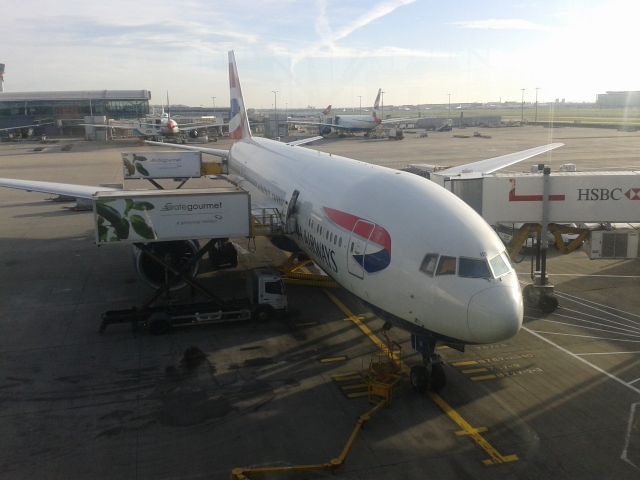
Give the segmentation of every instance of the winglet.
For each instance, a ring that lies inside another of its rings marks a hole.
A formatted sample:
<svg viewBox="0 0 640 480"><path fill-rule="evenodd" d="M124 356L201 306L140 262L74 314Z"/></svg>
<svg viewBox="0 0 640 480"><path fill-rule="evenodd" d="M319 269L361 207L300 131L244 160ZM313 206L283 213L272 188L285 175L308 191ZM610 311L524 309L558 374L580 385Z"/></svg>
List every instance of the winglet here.
<svg viewBox="0 0 640 480"><path fill-rule="evenodd" d="M229 74L230 96L231 110L229 124L229 136L231 139L238 140L252 137L241 90L235 59L234 52L230 50L228 54L229 60Z"/></svg>

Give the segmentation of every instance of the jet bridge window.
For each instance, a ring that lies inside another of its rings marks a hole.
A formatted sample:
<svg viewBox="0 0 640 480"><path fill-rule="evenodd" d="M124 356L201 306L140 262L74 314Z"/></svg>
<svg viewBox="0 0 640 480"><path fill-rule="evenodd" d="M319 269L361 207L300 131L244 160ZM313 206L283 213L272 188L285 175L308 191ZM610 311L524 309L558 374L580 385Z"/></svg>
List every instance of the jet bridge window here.
<svg viewBox="0 0 640 480"><path fill-rule="evenodd" d="M436 272L436 276L447 275L456 275L456 257L442 256L441 255Z"/></svg>
<svg viewBox="0 0 640 480"><path fill-rule="evenodd" d="M458 270L458 274L460 277L473 278L492 278L492 275L486 260L482 259L477 259L462 257L460 257Z"/></svg>
<svg viewBox="0 0 640 480"><path fill-rule="evenodd" d="M436 268L438 258L438 254L429 253L425 256L420 267L420 271L421 271L429 276L433 276L433 274Z"/></svg>

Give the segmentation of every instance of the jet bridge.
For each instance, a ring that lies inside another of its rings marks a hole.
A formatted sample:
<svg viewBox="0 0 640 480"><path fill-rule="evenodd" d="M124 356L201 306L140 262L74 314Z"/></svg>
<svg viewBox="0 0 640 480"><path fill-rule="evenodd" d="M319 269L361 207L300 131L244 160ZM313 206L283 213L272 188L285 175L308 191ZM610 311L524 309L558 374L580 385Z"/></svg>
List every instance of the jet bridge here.
<svg viewBox="0 0 640 480"><path fill-rule="evenodd" d="M432 179L461 198L473 208L491 225L498 225L504 223L541 223L543 215L543 208L548 208L548 223L589 223L640 222L640 171L588 172L550 172L546 176L542 169L535 173L488 174L480 177L476 174L462 174L454 177L442 176L435 172L431 175ZM544 196L545 181L549 190L545 203Z"/></svg>

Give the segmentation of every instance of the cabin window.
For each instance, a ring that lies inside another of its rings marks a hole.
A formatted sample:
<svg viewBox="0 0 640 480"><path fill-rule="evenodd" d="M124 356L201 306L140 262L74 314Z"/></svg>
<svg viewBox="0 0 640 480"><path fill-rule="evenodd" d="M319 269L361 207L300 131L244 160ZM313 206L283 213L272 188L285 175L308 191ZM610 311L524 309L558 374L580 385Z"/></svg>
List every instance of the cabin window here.
<svg viewBox="0 0 640 480"><path fill-rule="evenodd" d="M503 254L499 254L490 259L489 262L493 271L494 277L497 278L509 272L510 268L509 262L503 256Z"/></svg>
<svg viewBox="0 0 640 480"><path fill-rule="evenodd" d="M420 271L421 271L429 276L433 276L436 268L438 258L438 254L431 253L426 255L420 267Z"/></svg>
<svg viewBox="0 0 640 480"><path fill-rule="evenodd" d="M339 247L341 247L342 243L342 239L343 238L339 237Z"/></svg>
<svg viewBox="0 0 640 480"><path fill-rule="evenodd" d="M460 257L458 269L458 274L460 277L471 278L492 278L492 275L486 260L482 259L477 259L462 257Z"/></svg>
<svg viewBox="0 0 640 480"><path fill-rule="evenodd" d="M445 275L456 275L456 257L441 256L439 260L438 265L436 272L436 276Z"/></svg>

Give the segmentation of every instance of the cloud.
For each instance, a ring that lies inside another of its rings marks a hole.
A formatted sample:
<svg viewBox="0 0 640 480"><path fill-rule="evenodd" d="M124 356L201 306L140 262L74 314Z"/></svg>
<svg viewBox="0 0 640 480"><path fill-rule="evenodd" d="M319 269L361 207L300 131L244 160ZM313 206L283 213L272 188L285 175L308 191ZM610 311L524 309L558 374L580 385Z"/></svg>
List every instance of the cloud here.
<svg viewBox="0 0 640 480"><path fill-rule="evenodd" d="M460 28L469 29L498 30L546 30L548 27L525 20L521 19L487 19L485 20L476 20L453 22L450 24Z"/></svg>
<svg viewBox="0 0 640 480"><path fill-rule="evenodd" d="M376 5L368 12L355 19L353 22L337 31L333 38L336 40L340 40L347 37L357 30L362 28L377 20L390 14L400 7L414 3L416 0L397 0L395 1L387 2Z"/></svg>

